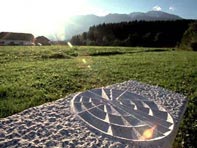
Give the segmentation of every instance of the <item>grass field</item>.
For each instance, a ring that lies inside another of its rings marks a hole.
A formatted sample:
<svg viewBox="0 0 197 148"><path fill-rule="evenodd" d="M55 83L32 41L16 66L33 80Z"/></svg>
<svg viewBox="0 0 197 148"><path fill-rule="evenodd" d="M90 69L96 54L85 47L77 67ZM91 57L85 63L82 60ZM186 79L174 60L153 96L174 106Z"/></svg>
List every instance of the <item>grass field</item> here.
<svg viewBox="0 0 197 148"><path fill-rule="evenodd" d="M142 48L110 47L78 47L70 48L66 46L34 47L22 47L18 46L14 47L6 47L0 46L0 118L8 116L21 111L27 108L58 99L72 93L98 87L105 86L112 84L129 80L135 80L163 87L188 96L189 102L187 110L176 140L173 147L180 147L181 145L185 147L194 147L197 130L197 123L196 119L197 111L197 52L177 51L170 49Z"/></svg>

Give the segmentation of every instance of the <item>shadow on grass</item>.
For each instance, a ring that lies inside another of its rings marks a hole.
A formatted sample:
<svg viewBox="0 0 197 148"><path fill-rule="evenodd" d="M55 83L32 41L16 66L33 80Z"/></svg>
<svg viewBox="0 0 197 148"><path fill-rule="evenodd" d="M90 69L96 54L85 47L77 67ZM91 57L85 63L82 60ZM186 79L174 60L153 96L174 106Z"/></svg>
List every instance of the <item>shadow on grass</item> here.
<svg viewBox="0 0 197 148"><path fill-rule="evenodd" d="M168 52L174 50L172 49L161 49L157 48L159 49L149 49L137 51L112 51L108 52L104 51L89 54L89 56L111 56L115 55L130 54L138 53L149 52Z"/></svg>
<svg viewBox="0 0 197 148"><path fill-rule="evenodd" d="M171 49L148 49L141 52L163 52L175 50L173 49L169 50Z"/></svg>
<svg viewBox="0 0 197 148"><path fill-rule="evenodd" d="M126 54L127 52L113 51L111 52L103 52L91 53L90 56L111 56L115 55Z"/></svg>
<svg viewBox="0 0 197 148"><path fill-rule="evenodd" d="M69 59L72 57L70 56L65 54L59 53L53 53L55 54L47 55L42 55L41 57L44 59Z"/></svg>

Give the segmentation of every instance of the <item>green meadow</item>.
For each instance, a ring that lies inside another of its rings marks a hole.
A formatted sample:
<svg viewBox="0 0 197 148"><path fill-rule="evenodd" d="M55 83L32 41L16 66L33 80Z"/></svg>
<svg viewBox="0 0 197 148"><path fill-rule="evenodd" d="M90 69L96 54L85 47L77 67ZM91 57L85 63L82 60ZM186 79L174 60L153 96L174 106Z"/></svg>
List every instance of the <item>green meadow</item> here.
<svg viewBox="0 0 197 148"><path fill-rule="evenodd" d="M83 47L76 47L70 48L67 46L42 46L38 47L34 46L0 46L0 119L22 111L25 109L62 98L69 94L90 89L130 80L135 80L153 85L157 85L165 88L186 95L189 101L187 109L175 142L174 147L186 146L187 147L194 147L193 142L195 142L195 135L197 132L197 123L196 119L197 111L197 52L187 51L177 51L176 49L168 48L153 48L121 47L93 47L89 46Z"/></svg>

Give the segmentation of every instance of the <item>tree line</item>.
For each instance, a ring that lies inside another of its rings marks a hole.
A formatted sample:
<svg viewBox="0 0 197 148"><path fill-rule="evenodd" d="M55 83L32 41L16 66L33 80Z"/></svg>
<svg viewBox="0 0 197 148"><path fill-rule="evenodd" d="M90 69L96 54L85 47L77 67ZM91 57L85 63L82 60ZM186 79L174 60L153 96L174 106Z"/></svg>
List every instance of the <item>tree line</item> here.
<svg viewBox="0 0 197 148"><path fill-rule="evenodd" d="M180 44L182 38L184 33L189 27L189 25L195 20L177 20L175 21L137 21L129 22L113 23L105 24L105 23L90 27L88 32L85 32L79 35L76 35L72 37L71 42L73 45L80 45L113 46L131 46L154 47L174 47Z"/></svg>

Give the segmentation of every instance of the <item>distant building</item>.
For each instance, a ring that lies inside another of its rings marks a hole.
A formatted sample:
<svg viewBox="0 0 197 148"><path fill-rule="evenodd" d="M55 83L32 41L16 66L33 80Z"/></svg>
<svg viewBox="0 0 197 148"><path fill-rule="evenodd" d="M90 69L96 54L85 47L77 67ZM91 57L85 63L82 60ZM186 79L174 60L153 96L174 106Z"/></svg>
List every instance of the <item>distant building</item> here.
<svg viewBox="0 0 197 148"><path fill-rule="evenodd" d="M51 41L47 38L43 36L38 36L40 37L36 37L35 42L35 44L40 46L41 45L51 45Z"/></svg>
<svg viewBox="0 0 197 148"><path fill-rule="evenodd" d="M21 33L5 32L1 32L0 35L0 45L34 45L34 36L31 34L25 33Z"/></svg>

